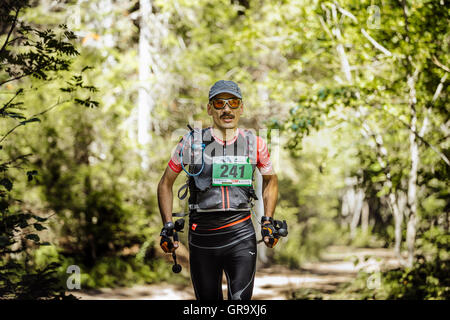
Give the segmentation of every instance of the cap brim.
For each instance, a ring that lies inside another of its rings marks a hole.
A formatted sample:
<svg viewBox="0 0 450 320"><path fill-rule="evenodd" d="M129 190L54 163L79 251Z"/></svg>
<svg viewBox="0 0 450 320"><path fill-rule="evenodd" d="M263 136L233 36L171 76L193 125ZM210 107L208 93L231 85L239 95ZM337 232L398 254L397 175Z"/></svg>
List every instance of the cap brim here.
<svg viewBox="0 0 450 320"><path fill-rule="evenodd" d="M239 98L240 99L242 99L242 96L241 96L235 92L233 92L230 90L222 90L216 93L212 96L209 97L209 101L210 100L216 96L221 93L228 93L233 95Z"/></svg>

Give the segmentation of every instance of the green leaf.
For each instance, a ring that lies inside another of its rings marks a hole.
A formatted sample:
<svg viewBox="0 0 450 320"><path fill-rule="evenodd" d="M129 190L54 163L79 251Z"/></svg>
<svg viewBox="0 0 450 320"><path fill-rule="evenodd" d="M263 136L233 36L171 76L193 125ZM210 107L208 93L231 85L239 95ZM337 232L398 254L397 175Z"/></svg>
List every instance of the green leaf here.
<svg viewBox="0 0 450 320"><path fill-rule="evenodd" d="M8 237L2 236L0 236L0 247L3 247L8 245L9 244L9 240Z"/></svg>
<svg viewBox="0 0 450 320"><path fill-rule="evenodd" d="M38 118L30 118L32 119L28 119L21 122L22 126L23 125L27 123L36 122L40 122L42 121Z"/></svg>
<svg viewBox="0 0 450 320"><path fill-rule="evenodd" d="M44 222L48 219L46 218L40 217L36 215L32 215L33 218L39 222Z"/></svg>
<svg viewBox="0 0 450 320"><path fill-rule="evenodd" d="M36 234L29 234L25 236L25 238L31 240L35 242L39 242L40 240L39 236Z"/></svg>
<svg viewBox="0 0 450 320"><path fill-rule="evenodd" d="M11 191L13 186L13 185L12 181L7 178L4 178L0 180L0 185L2 185L8 190L6 191Z"/></svg>
<svg viewBox="0 0 450 320"><path fill-rule="evenodd" d="M75 102L83 106L91 108L98 107L99 104L100 103L94 100L92 100L89 98L85 99L85 100L77 98L74 98Z"/></svg>
<svg viewBox="0 0 450 320"><path fill-rule="evenodd" d="M29 225L26 219L22 218L20 222L19 220L18 226L23 229L29 226Z"/></svg>
<svg viewBox="0 0 450 320"><path fill-rule="evenodd" d="M33 170L31 171L27 171L27 174L26 172L28 179L28 181L32 181L33 180L33 176L37 175L38 174L37 170Z"/></svg>
<svg viewBox="0 0 450 320"><path fill-rule="evenodd" d="M46 227L41 225L42 224L36 223L33 224L34 228L38 231L41 231L47 229Z"/></svg>
<svg viewBox="0 0 450 320"><path fill-rule="evenodd" d="M85 66L81 71L81 73L87 70L95 69L91 66Z"/></svg>

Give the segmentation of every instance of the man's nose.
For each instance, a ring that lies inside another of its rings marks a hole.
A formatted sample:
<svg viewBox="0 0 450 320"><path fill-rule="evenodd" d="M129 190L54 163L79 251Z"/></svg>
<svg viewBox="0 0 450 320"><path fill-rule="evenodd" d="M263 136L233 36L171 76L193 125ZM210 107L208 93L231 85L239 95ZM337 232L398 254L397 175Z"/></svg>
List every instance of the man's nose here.
<svg viewBox="0 0 450 320"><path fill-rule="evenodd" d="M228 109L228 111L232 111L232 109L228 101L227 102L226 100L225 105L223 109L224 111Z"/></svg>

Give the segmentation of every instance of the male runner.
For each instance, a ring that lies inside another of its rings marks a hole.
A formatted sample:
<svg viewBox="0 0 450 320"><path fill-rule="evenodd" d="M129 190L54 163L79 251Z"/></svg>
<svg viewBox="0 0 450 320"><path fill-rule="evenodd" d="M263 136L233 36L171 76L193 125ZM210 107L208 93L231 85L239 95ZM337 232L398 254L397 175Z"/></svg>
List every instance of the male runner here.
<svg viewBox="0 0 450 320"><path fill-rule="evenodd" d="M261 221L261 232L266 246L272 248L278 240L273 234L273 216L277 200L278 188L278 181L272 167L267 146L264 140L248 130L238 128L238 123L244 109L240 87L232 81L219 80L210 89L207 110L212 119L212 126L202 130L195 129L181 139L158 185L158 197L159 207L164 227L161 234L164 237L166 227L172 220L173 192L172 187L179 173L189 164L188 184L189 190L189 255L191 277L196 297L200 300L223 300L221 282L224 271L228 282L228 299L237 300L251 300L254 281L257 249L255 232L251 220L251 211L252 201L257 198L252 186L254 169L259 168L263 178L263 193L264 215ZM179 246L176 241L167 246L161 248L167 253L173 252Z"/></svg>

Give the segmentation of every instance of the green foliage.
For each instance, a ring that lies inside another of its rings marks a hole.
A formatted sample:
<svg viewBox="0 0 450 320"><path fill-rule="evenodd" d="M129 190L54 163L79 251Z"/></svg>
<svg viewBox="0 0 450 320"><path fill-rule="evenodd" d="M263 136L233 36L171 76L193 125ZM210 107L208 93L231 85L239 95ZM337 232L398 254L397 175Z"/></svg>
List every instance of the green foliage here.
<svg viewBox="0 0 450 320"><path fill-rule="evenodd" d="M72 295L66 293L64 285L60 280L60 275L58 272L59 264L55 263L47 264L43 269L30 269L24 264L19 264L15 262L9 262L0 264L0 297L3 299L22 299L26 300L45 299L52 299L57 300L66 299L75 299Z"/></svg>
<svg viewBox="0 0 450 320"><path fill-rule="evenodd" d="M78 164L76 158L64 157L64 153L56 147L49 148L44 160L45 165L41 166L42 170L40 184L44 193L41 195L47 199L49 209L59 213L56 225L60 225L59 232L65 240L59 242L66 253L80 257L83 264L92 267L97 260L105 256L120 252L126 247L130 247L145 241L145 235L148 231L145 209L133 203L132 196L126 192L127 186L117 179L120 178L108 173L108 169L99 164L90 166ZM75 170L63 170L67 165L71 165ZM72 196L77 194L81 197ZM52 156L56 154L60 156Z"/></svg>
<svg viewBox="0 0 450 320"><path fill-rule="evenodd" d="M166 261L160 260L155 260L152 262L143 263L137 260L133 257L126 258L116 257L106 257L98 260L94 268L82 276L82 286L88 288L100 288L122 286L131 286L137 284L153 283L163 281L167 281L173 278L172 272Z"/></svg>
<svg viewBox="0 0 450 320"><path fill-rule="evenodd" d="M401 268L380 272L379 275L381 281L379 287L374 288L368 287L369 277L373 277L373 273L360 272L357 277L352 283L341 287L336 294L332 295L336 298L352 299L401 300L448 300L450 295L450 283L448 279L448 274L450 266L449 260L435 260L427 261L420 257L415 263L412 268L405 269Z"/></svg>
<svg viewBox="0 0 450 320"><path fill-rule="evenodd" d="M393 235L386 232L390 228L392 208L385 205L389 196L401 191L407 193L411 159L405 144L411 131L412 114L407 77L416 69L419 75L415 83L416 97L415 111L418 115L417 133L428 120L438 126L443 125L448 117L442 108L448 99L448 90L435 97L439 83L444 77L446 71L442 69L439 60L447 61L448 29L449 16L446 10L443 17L429 22L424 17L437 16L442 10L442 4L432 1L389 2L379 6L382 21L373 29L365 23L370 17L367 8L372 2L340 1L336 2L321 1L314 9L321 23L318 41L321 47L328 48L337 55L330 55L328 50L319 55L335 74L333 83L329 74L320 74L312 89L297 97L298 105L290 109L290 113L284 122L276 121L277 125L289 138L287 146L295 156L303 153L303 141L309 134L331 127L337 127L349 137L353 137L354 156L359 162L348 173L361 179L359 186L363 187L373 206L379 208L370 211L378 215L372 232L385 239L388 245L393 239ZM433 211L436 216L432 219L428 212L424 225L428 226L431 220L436 222L436 217L442 221L448 221L443 204L434 192L445 193L442 183L446 183L448 179L439 172L448 170L449 166L444 164L439 151L445 152L448 147L448 139L442 131L424 130L426 134L420 141L420 161L425 163L419 171L419 185L427 185L432 182L440 186L435 189L431 186L418 192L421 213ZM350 77L343 73L346 61L354 69L349 71ZM372 37L372 41L360 31L368 26L367 33ZM338 49L340 44L345 44L344 53ZM407 4L407 16L404 15L403 4ZM380 45L387 49L390 53L380 50ZM349 129L361 135L350 134ZM337 141L341 146L345 141Z"/></svg>
<svg viewBox="0 0 450 320"><path fill-rule="evenodd" d="M0 298L11 299L60 299L71 298L66 296L64 286L59 279L57 270L60 265L56 263L50 263L40 268L33 268L29 259L31 250L42 245L48 245L48 242L42 242L38 233L47 229L48 218L35 214L30 210L22 208L23 200L16 198L15 182L21 180L25 170L22 165L27 162L31 154L21 154L8 158L7 152L15 149L9 143L0 147L2 154L0 168ZM49 29L42 31L37 27L31 26L22 21L19 14L28 5L28 1L5 1L0 12L1 20L9 22L6 37L2 37L2 45L0 49L0 86L4 88L19 80L23 83L28 78L33 77L44 83L51 83L59 72L69 71L72 60L78 53L71 41L75 39L73 32L69 31L65 25L61 25L53 30ZM11 98L1 99L0 120L4 129L11 123L15 124L0 137L0 143L8 142L13 132L18 128L35 122L41 123L39 116L53 109L57 104L37 114L30 117L25 116L26 104L16 99L24 99L25 88L19 87ZM38 170L30 170L26 172L28 184L32 183L38 173Z"/></svg>
<svg viewBox="0 0 450 320"><path fill-rule="evenodd" d="M152 12L159 15L163 36L154 38L155 50L149 80L154 107L152 114L152 146L146 150L140 150L134 133L137 92L141 84L138 78L139 5L137 0L105 4L101 1L58 3L7 0L1 7L0 40L0 117L2 134L0 138L0 207L4 231L0 236L1 261L17 263L16 273L21 276L27 265L33 271L64 278L67 265L78 264L83 269L83 287L126 285L141 281L151 282L170 277L166 263L157 259L153 251L161 224L156 201L156 186L179 135L172 132L197 119L206 126L210 120L205 111L206 92L214 81L225 78L237 81L243 90L245 106L241 126L254 129L278 129L282 151L270 150L280 179L280 192L276 218L288 220L290 236L272 251L274 261L298 267L307 259L316 258L329 244L351 244L355 246L391 246L395 238L392 211L388 201L391 195L407 194L411 160L409 147L412 119L407 78L417 69L416 94L417 134L427 118L428 127L419 141L417 252L432 264L435 256L444 261L449 221L448 181L449 169L442 156L448 155L448 81L445 77L449 63L448 36L449 16L440 1L260 1L209 0L193 1L152 1ZM348 218L340 214L346 177L358 177L356 187L363 189L370 208L368 232L364 233L357 226L355 239L350 239ZM142 151L150 157L149 170L140 168ZM380 9L379 25L369 7L374 5ZM123 253L137 247L138 252L123 257ZM430 265L417 268L437 273ZM428 294L414 293L419 296L438 296L437 292ZM402 4L408 5L406 22ZM7 250L23 250L15 256ZM362 276L355 282L365 286ZM49 241L55 246L38 246ZM175 212L182 205L174 201ZM14 279L17 287L22 276ZM438 85L441 93L434 98ZM406 236L404 220L402 238Z"/></svg>
<svg viewBox="0 0 450 320"><path fill-rule="evenodd" d="M419 259L415 264L412 269L406 270L393 270L383 274L385 291L387 292L386 299L413 299L417 300L434 299L448 300L450 297L450 282L448 278L448 274L450 270L450 261L433 260L429 262L424 259Z"/></svg>
<svg viewBox="0 0 450 320"><path fill-rule="evenodd" d="M430 261L434 259L445 261L450 259L450 253L449 249L450 245L450 236L447 230L446 230L440 226L434 226L420 232L417 243L417 253L419 257L426 257L427 261Z"/></svg>
<svg viewBox="0 0 450 320"><path fill-rule="evenodd" d="M186 273L182 273L175 280L169 264L164 259L154 259L151 247L147 248L141 258L139 254L116 255L105 256L98 258L93 266L88 266L78 259L80 255L68 255L64 250L53 245L50 246L43 246L33 252L31 260L34 265L34 268L38 269L44 266L51 265L55 267L55 274L62 283L67 279L68 275L66 271L69 266L76 265L80 268L81 274L81 281L80 285L82 289L107 288L121 286L132 286L138 284L149 284L164 281L172 282L175 281L187 283L189 279Z"/></svg>
<svg viewBox="0 0 450 320"><path fill-rule="evenodd" d="M448 276L450 265L449 247L450 245L450 237L447 232L438 227L433 227L418 236L418 247L416 259L412 267L403 267L385 270L376 273L360 271L355 280L348 284L343 285L334 293L328 298L339 299L372 299L383 300L387 299L394 300L420 300L429 299L448 300L450 296L450 282ZM370 286L370 284L373 280L375 276L379 279L379 284ZM295 298L305 298L301 291L295 294Z"/></svg>
<svg viewBox="0 0 450 320"><path fill-rule="evenodd" d="M275 261L294 267L299 267L304 262L310 259L317 259L327 246L332 245L346 244L346 231L339 223L339 202L336 196L335 190L342 187L342 181L346 173L345 170L333 170L336 164L349 162L345 151L333 150L332 146L338 141L340 137L335 137L332 131L323 130L322 132L315 132L304 139L302 151L298 156L292 156L289 148L283 148L277 158L278 164L283 170L276 169L278 173L280 189L278 202L275 215L279 219L285 219L289 226L289 234L287 239L280 239L282 245L275 250L274 257Z"/></svg>
<svg viewBox="0 0 450 320"><path fill-rule="evenodd" d="M72 38L79 44L78 57L71 64L72 69L82 71L53 75L58 77L44 84L34 79L29 79L33 94L23 96L24 104L37 107L45 103L52 104L58 91L61 97L55 105L62 106L59 113L39 113L43 122L37 127L32 128L25 134L15 136L16 146L8 146L7 151L11 154L18 150L32 150L32 157L28 165L32 167L27 174L28 179L33 178L32 188L24 188L24 180L17 179L18 193L26 197L26 205L37 206L44 212L51 212L52 216L46 236L51 238L58 248L48 262L55 260L61 264L59 271L61 277L65 276L65 267L74 264L79 265L84 273L82 286L118 285L140 280L151 281L164 278L164 272L154 271L163 265L159 262L154 264L131 256L122 257L123 253L145 242L158 232L159 223L152 214L156 212L155 195L151 192L154 180L134 165L141 160L134 151L135 145L126 138L128 131L123 129L123 121L134 107L132 79L127 78L125 68L135 71L129 60L134 59L133 46L125 45L122 53L114 49L94 48L84 45L85 39ZM37 25L50 25L54 30L65 20L52 15L55 11L47 12L44 3L42 8L38 6L26 11L25 17ZM85 110L64 107L71 105L79 105L92 108L100 105L93 96L101 96L103 109L87 114ZM83 15L87 26L97 18L89 15ZM111 68L111 56L119 62L116 68ZM98 37L108 37L100 30L94 29ZM119 10L118 17L124 20L130 19ZM130 92L128 96L119 90L126 86ZM126 278L121 274L124 269L128 272ZM111 55L107 60L104 53L108 51ZM41 261L48 261L42 257L34 256ZM111 28L105 28L105 33L111 33ZM56 11L69 15L70 11ZM133 31L133 22L127 21ZM100 274L107 269L109 275ZM151 181L142 183L144 178ZM112 70L108 74L103 70ZM87 17L95 19L90 22ZM130 77L135 76L129 71Z"/></svg>
<svg viewBox="0 0 450 320"><path fill-rule="evenodd" d="M343 242L353 247L360 248L377 248L386 246L386 239L382 237L377 233L373 231L373 227L370 227L368 230L364 231L360 228L357 228L354 238L352 239L349 237Z"/></svg>

